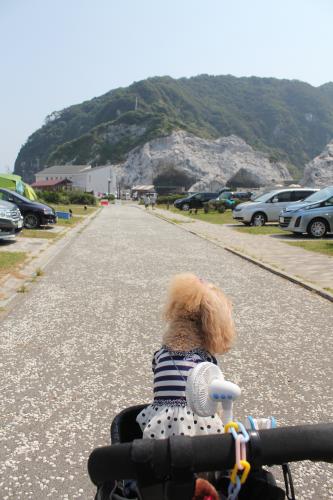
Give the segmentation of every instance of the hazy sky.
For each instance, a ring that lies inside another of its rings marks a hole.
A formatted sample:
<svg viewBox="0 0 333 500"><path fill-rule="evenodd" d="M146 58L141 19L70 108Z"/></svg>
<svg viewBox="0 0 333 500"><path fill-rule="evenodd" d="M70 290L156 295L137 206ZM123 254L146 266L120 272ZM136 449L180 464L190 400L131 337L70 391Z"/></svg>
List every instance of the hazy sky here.
<svg viewBox="0 0 333 500"><path fill-rule="evenodd" d="M20 147L35 130L41 126L49 113L102 94L113 88L128 85L135 81L158 75L169 75L173 77L192 76L204 73L217 75L228 74L239 76L267 76L303 80L316 86L333 80L333 0L0 0L0 172L12 167Z"/></svg>

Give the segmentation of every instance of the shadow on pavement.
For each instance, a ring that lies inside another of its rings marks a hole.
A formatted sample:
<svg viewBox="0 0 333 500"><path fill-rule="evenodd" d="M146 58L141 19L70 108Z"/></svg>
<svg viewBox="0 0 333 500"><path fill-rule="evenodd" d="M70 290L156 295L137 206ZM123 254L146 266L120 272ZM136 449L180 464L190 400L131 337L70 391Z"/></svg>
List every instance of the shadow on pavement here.
<svg viewBox="0 0 333 500"><path fill-rule="evenodd" d="M15 239L7 240L0 239L0 247L3 247L10 246L16 242L16 240Z"/></svg>

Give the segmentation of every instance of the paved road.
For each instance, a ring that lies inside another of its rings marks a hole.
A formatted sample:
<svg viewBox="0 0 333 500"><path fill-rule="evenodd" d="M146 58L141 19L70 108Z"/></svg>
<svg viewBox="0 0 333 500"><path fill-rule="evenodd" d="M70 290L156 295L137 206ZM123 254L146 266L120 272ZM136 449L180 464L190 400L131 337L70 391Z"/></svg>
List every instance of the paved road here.
<svg viewBox="0 0 333 500"><path fill-rule="evenodd" d="M93 489L86 474L86 460L93 447L108 443L110 422L114 414L126 406L151 399L151 355L159 345L162 326L158 315L167 282L173 273L188 270L215 281L233 298L239 340L234 349L219 360L226 375L242 386L243 394L235 412L242 419L247 412L256 415L275 415L280 424L306 423L332 420L332 380L331 363L333 347L332 326L333 309L331 303L216 247L212 244L152 216L135 207L112 206L103 210L79 236L49 266L45 275L1 324L0 380L2 397L0 415L0 496L2 500L93 499ZM332 467L325 465L304 464L294 467L298 499L329 499L332 488Z"/></svg>

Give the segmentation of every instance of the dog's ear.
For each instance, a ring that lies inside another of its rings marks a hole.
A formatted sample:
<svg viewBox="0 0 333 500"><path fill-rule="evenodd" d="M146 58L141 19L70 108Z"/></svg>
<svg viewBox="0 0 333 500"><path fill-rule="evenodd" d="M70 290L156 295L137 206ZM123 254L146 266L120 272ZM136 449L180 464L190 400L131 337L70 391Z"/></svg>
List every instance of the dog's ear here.
<svg viewBox="0 0 333 500"><path fill-rule="evenodd" d="M229 350L232 344L235 334L235 329L232 317L232 303L221 290L211 285L209 285L206 292L203 296L201 302L201 319L203 335L204 335L203 342L206 350L213 354L221 354Z"/></svg>

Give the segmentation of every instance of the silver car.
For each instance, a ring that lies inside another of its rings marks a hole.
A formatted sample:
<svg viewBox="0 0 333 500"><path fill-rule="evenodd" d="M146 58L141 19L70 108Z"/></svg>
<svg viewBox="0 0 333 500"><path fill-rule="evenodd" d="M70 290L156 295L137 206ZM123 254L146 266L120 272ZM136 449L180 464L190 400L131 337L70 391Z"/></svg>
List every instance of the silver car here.
<svg viewBox="0 0 333 500"><path fill-rule="evenodd" d="M303 200L318 190L313 188L286 188L276 190L260 195L252 201L240 204L235 207L233 211L233 218L247 225L262 226L267 222L279 222L279 215L282 209L290 205L291 203Z"/></svg>
<svg viewBox="0 0 333 500"><path fill-rule="evenodd" d="M17 233L21 231L23 227L23 218L17 206L11 203L1 200L0 196L0 240L5 240L14 239Z"/></svg>
<svg viewBox="0 0 333 500"><path fill-rule="evenodd" d="M280 213L279 220L279 224L282 229L296 233L306 233L315 238L322 238L328 233L333 233L333 186L322 189L306 199L303 203L299 203L289 206Z"/></svg>

